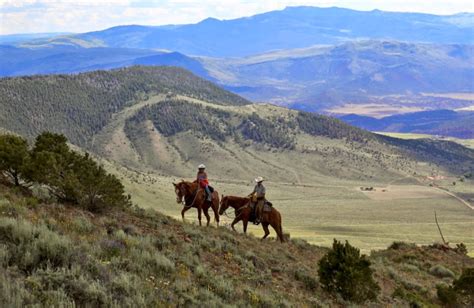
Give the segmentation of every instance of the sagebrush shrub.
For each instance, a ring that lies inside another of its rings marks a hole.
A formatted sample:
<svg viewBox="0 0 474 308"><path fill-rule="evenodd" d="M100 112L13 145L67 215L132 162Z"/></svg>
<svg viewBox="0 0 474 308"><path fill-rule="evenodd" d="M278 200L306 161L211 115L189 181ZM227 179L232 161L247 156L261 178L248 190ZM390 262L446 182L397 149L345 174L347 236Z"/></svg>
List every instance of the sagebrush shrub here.
<svg viewBox="0 0 474 308"><path fill-rule="evenodd" d="M341 295L343 299L361 303L367 300L372 300L376 298L380 288L372 277L373 271L370 267L371 263L363 254L361 257L359 249L352 246L347 242L343 244L334 239L333 247L319 262L319 267L318 272L321 284L323 289L331 293L337 293Z"/></svg>
<svg viewBox="0 0 474 308"><path fill-rule="evenodd" d="M313 291L317 289L318 285L317 279L308 274L306 270L303 269L299 269L295 271L295 278L299 281L301 281L308 290L312 290Z"/></svg>
<svg viewBox="0 0 474 308"><path fill-rule="evenodd" d="M450 270L441 265L433 265L429 270L430 274L437 277L442 278L446 278L446 277L450 278L454 278L455 276L455 274Z"/></svg>
<svg viewBox="0 0 474 308"><path fill-rule="evenodd" d="M26 221L7 218L0 218L0 242L4 243L8 250L8 260L5 261L11 266L15 265L20 269L26 272L31 272L36 269L48 266L59 267L67 265L71 262L73 246L69 239L49 230L45 225L41 225L35 226Z"/></svg>

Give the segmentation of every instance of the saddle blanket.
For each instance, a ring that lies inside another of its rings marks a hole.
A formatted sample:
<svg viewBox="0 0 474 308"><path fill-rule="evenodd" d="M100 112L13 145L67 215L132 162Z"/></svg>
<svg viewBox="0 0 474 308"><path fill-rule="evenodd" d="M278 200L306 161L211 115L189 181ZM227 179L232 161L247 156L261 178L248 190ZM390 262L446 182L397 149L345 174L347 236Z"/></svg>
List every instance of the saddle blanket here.
<svg viewBox="0 0 474 308"><path fill-rule="evenodd" d="M264 206L263 211L266 212L271 212L272 210L272 208L269 204L265 203Z"/></svg>

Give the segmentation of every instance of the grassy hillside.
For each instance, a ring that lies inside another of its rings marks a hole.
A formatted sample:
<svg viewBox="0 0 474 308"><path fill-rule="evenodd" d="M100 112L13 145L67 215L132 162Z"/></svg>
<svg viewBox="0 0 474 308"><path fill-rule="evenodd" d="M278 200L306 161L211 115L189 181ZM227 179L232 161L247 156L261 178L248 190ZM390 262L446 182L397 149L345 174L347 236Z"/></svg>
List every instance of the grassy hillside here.
<svg viewBox="0 0 474 308"><path fill-rule="evenodd" d="M32 137L45 130L64 133L73 143L83 146L89 146L93 136L101 130L111 119L113 114L151 95L162 93L169 94L177 93L205 100L216 104L235 105L242 105L250 103L236 95L221 89L209 82L197 77L182 69L171 67L136 67L105 71L99 71L74 75L51 75L27 77L7 78L0 79L0 122L2 127L29 137Z"/></svg>
<svg viewBox="0 0 474 308"><path fill-rule="evenodd" d="M27 305L60 306L68 305L89 306L125 306L129 305L152 306L182 305L187 306L218 306L227 305L268 307L275 306L345 306L349 303L322 290L317 272L317 263L328 250L308 244L301 240L292 240L282 245L271 239L263 241L229 231L226 227L201 227L176 221L155 211L138 208L95 214L67 205L44 200L26 191L18 191L0 183L0 305L11 307L21 307ZM387 250L373 252L369 258L375 271L375 279L382 289L373 305L377 306L414 304L421 305L440 305L436 292L436 285L450 283L461 274L461 269L474 266L473 259L453 250L442 250L438 247L418 247L414 245L397 243Z"/></svg>

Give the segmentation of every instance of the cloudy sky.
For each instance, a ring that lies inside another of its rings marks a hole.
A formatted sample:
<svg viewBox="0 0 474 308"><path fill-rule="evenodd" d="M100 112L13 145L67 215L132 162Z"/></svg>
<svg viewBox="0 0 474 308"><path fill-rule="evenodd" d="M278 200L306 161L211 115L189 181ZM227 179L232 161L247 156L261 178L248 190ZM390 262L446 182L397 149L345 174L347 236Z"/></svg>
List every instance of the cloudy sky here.
<svg viewBox="0 0 474 308"><path fill-rule="evenodd" d="M184 0L41 0L0 0L0 34L54 32L84 32L103 29L113 26L127 24L156 25L170 24L193 23L209 17L213 17L221 19L231 19L283 8L287 6L307 5L325 7L335 6L363 10L379 9L387 11L420 12L439 14L452 14L460 12L474 12L474 6L472 0L355 0L315 0L311 1L285 0L204 0L198 1Z"/></svg>

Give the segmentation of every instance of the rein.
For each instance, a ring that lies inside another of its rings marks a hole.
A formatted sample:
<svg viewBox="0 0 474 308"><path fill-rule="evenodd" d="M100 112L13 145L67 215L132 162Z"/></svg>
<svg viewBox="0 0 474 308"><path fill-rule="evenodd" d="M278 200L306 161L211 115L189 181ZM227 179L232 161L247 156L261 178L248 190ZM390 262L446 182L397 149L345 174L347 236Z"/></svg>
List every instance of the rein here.
<svg viewBox="0 0 474 308"><path fill-rule="evenodd" d="M194 197L192 203L190 205L186 205L186 197L184 197L182 203L184 207L191 208L194 204L197 198L198 192L199 192L199 188L197 188L195 194L194 192Z"/></svg>
<svg viewBox="0 0 474 308"><path fill-rule="evenodd" d="M249 203L247 203L247 204L237 209L234 208L235 213L236 212L240 212L239 214L234 217L230 217L227 213L228 212L226 212L228 208L225 210L223 214L227 217L231 219L235 219L240 217L242 214L242 212L241 211L249 206Z"/></svg>

